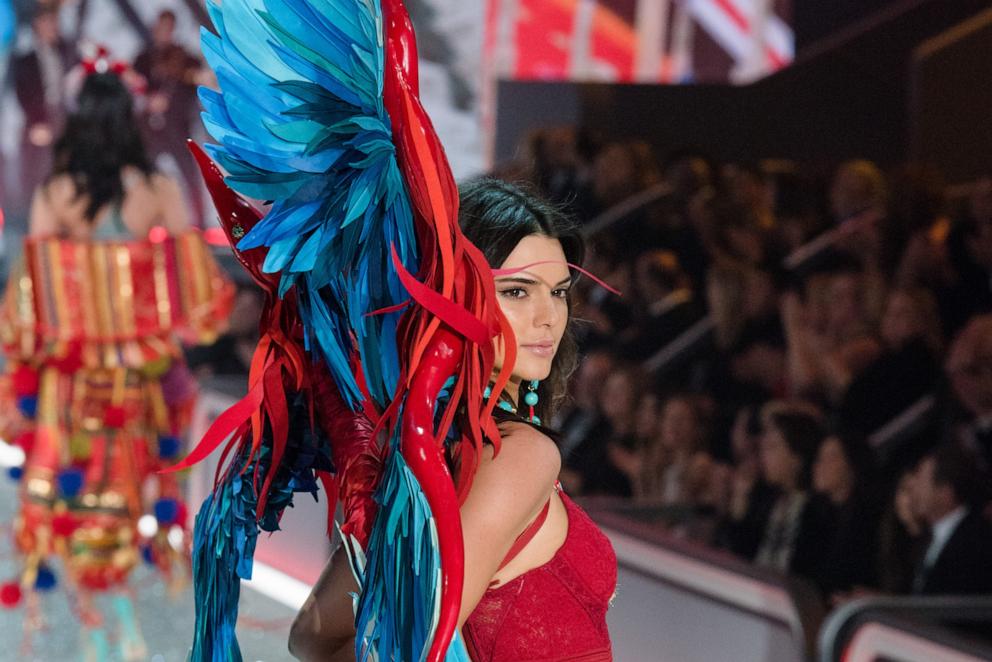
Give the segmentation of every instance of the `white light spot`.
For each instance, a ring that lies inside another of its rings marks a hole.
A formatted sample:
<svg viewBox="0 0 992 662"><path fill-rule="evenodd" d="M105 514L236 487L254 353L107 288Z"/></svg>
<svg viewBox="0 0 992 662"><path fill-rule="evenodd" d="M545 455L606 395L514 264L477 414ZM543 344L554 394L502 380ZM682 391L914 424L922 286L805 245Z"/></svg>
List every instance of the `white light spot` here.
<svg viewBox="0 0 992 662"><path fill-rule="evenodd" d="M20 467L24 465L26 457L23 449L19 446L9 444L0 438L0 466L7 468L14 467Z"/></svg>
<svg viewBox="0 0 992 662"><path fill-rule="evenodd" d="M181 526L175 525L174 524L169 530L167 537L169 544L177 551L182 551L185 538L185 534Z"/></svg>
<svg viewBox="0 0 992 662"><path fill-rule="evenodd" d="M158 522L154 515L146 514L139 518L137 525L138 531L142 537L149 538L154 537L158 530Z"/></svg>

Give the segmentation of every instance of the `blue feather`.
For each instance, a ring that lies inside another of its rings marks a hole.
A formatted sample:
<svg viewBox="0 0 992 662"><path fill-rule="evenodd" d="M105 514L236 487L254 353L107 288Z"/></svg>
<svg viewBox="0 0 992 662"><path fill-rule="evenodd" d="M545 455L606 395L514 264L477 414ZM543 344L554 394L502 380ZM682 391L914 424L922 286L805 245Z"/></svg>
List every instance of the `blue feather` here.
<svg viewBox="0 0 992 662"><path fill-rule="evenodd" d="M323 360L346 402L356 408L362 396L351 367L357 349L370 395L380 409L388 405L401 374L396 332L401 313L370 315L373 311L397 306L409 298L390 259L394 247L407 272L418 272L418 255L412 207L397 160L393 128L382 99L385 66L383 18L378 0L209 0L208 11L216 33L202 32L203 51L223 93L201 90L204 126L216 142L207 151L227 173L227 185L245 196L272 202L268 212L239 243L239 249L266 248L265 271L280 273L279 296L295 290L306 350ZM397 449L394 438L378 496L380 507L367 550L353 550L362 556L356 623L361 659L420 660L428 648L437 624L440 566L435 525L423 493ZM240 660L234 633L238 577L249 576L256 531L253 491L231 474L197 516L195 568L198 606L196 660ZM274 485L281 495L310 484L304 475ZM468 661L458 639L446 659ZM282 499L262 515L272 528ZM263 464L262 471L284 469Z"/></svg>

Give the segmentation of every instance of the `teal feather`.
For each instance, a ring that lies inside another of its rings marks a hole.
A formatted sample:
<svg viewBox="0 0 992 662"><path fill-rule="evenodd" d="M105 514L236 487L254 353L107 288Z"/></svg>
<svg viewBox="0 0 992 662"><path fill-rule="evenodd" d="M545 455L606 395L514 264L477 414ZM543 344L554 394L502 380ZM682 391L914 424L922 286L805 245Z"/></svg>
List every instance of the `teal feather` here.
<svg viewBox="0 0 992 662"><path fill-rule="evenodd" d="M394 247L407 272L418 272L418 253L413 210L397 160L392 124L383 104L385 53L383 17L377 0L207 0L214 32L202 32L203 53L223 92L200 90L204 125L215 142L207 151L227 173L226 183L244 196L270 202L267 213L239 242L238 249L265 248L264 272L280 273L279 296L294 290L306 349L326 364L343 397L354 409L362 396L352 369L354 353L357 349L370 395L380 409L388 405L401 374L396 332L401 313L369 314L399 305L409 299L390 258ZM436 529L423 492L397 451L395 438L377 497L380 508L367 550L352 550L368 563L355 562L361 586L356 623L362 659L419 660L426 652L438 620L440 565ZM238 577L249 577L256 534L255 491L231 471L197 516L194 562L198 613L194 660L240 660L233 628L237 613ZM274 499L261 519L270 524L285 500ZM451 645L447 660L466 660L463 645ZM261 473L287 467L268 467L263 452ZM290 428L291 435L306 424L298 418ZM294 491L278 480L272 490Z"/></svg>

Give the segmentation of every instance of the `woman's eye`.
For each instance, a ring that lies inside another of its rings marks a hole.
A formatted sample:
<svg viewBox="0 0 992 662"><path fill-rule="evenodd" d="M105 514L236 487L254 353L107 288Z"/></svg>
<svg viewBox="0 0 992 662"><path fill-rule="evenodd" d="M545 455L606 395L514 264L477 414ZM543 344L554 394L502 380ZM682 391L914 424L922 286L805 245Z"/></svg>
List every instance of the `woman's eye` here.
<svg viewBox="0 0 992 662"><path fill-rule="evenodd" d="M511 288L500 291L502 295L508 298L516 298L514 299L522 298L526 295L526 291L522 288Z"/></svg>
<svg viewBox="0 0 992 662"><path fill-rule="evenodd" d="M569 288L560 288L553 291L552 295L558 298L566 299L569 292Z"/></svg>

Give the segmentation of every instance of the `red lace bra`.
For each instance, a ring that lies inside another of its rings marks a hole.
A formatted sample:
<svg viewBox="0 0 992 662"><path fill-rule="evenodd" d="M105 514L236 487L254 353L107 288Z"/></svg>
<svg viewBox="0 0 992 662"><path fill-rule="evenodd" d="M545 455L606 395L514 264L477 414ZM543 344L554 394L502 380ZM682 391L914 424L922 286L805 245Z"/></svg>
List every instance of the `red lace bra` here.
<svg viewBox="0 0 992 662"><path fill-rule="evenodd" d="M462 632L473 662L612 662L611 648L605 615L616 587L617 565L615 554L609 541L580 507L561 492L568 517L568 529L565 541L550 561L486 592L464 625Z"/></svg>

